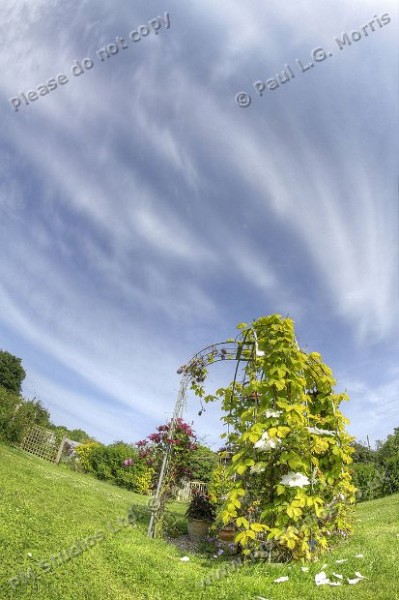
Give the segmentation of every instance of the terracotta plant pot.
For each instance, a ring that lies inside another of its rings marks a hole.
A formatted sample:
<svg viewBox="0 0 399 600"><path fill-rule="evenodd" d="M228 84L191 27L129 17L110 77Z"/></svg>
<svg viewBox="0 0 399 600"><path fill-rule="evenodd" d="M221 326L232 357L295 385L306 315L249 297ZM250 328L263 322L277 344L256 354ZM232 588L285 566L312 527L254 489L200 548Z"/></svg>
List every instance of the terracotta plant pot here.
<svg viewBox="0 0 399 600"><path fill-rule="evenodd" d="M212 524L212 521L201 520L197 519L189 518L188 521L188 534L191 540L198 540L205 537L209 535L209 530Z"/></svg>
<svg viewBox="0 0 399 600"><path fill-rule="evenodd" d="M234 524L233 526L226 526L221 529L218 534L218 538L222 541L228 543L230 543L234 542L234 539L236 532Z"/></svg>

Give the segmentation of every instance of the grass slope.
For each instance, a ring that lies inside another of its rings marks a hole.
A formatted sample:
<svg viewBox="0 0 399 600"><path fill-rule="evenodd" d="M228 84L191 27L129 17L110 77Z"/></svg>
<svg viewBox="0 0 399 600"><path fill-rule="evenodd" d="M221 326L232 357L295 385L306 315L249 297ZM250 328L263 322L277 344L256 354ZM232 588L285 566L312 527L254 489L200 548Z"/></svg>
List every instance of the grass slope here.
<svg viewBox="0 0 399 600"><path fill-rule="evenodd" d="M219 571L229 563L192 555L189 562L182 562L180 551L161 540L151 540L146 537L146 524L140 522L136 528L126 524L118 527L118 517L125 518L131 505L144 506L148 499L96 480L88 476L71 472L65 467L59 467L0 444L0 599L81 600L193 600L197 599L232 600L242 599L257 600L258 596L269 600L288 599L292 600L333 599L399 599L398 555L399 541L399 495L360 504L357 509L357 521L354 535L318 563L310 564L308 573L302 572L300 564L287 565L249 564L224 574ZM324 569L333 580L333 572L354 579L356 570L368 578L355 585L344 583L341 587L315 586L314 575L322 570L323 563L328 564ZM86 542L87 549L63 563L51 558L91 536L91 546ZM282 576L289 576L287 583L275 584L272 580ZM203 588L200 581L211 577L212 583ZM343 564L336 564L336 559L348 559ZM364 558L356 558L355 554L363 554Z"/></svg>

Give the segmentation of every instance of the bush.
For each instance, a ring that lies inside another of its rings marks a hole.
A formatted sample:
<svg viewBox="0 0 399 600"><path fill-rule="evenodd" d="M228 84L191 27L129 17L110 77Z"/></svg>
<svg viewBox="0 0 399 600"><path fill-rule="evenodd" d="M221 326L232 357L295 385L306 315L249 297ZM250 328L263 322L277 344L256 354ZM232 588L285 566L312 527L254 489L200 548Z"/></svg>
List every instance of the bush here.
<svg viewBox="0 0 399 600"><path fill-rule="evenodd" d="M363 501L381 497L386 494L386 478L384 470L379 467L374 463L354 463L352 469L353 483L358 489L356 496L357 501Z"/></svg>
<svg viewBox="0 0 399 600"><path fill-rule="evenodd" d="M2 386L0 386L0 440L10 443L15 442L18 438L20 433L15 426L15 422L14 419L22 400L18 394L9 391Z"/></svg>
<svg viewBox="0 0 399 600"><path fill-rule="evenodd" d="M26 400L17 394L9 391L0 385L0 439L11 444L20 444L29 428L36 424L45 427L49 427L49 413L38 400Z"/></svg>
<svg viewBox="0 0 399 600"><path fill-rule="evenodd" d="M90 443L83 444L77 447L76 450L82 469L87 472L94 472L92 464L92 456L95 449L99 446L101 446L101 444L97 442L88 442Z"/></svg>
<svg viewBox="0 0 399 600"><path fill-rule="evenodd" d="M393 456L386 459L384 464L385 468L385 473L386 477L384 490L386 495L387 494L399 493L399 455L397 456Z"/></svg>
<svg viewBox="0 0 399 600"><path fill-rule="evenodd" d="M145 494L149 491L153 474L153 470L144 463L138 456L138 452L134 446L121 442L117 442L107 446L97 443L92 442L76 447L76 453L78 454L80 462L85 471L94 473L98 479L105 480L110 482L116 485L138 493ZM131 459L130 468L128 469L122 465L126 459Z"/></svg>

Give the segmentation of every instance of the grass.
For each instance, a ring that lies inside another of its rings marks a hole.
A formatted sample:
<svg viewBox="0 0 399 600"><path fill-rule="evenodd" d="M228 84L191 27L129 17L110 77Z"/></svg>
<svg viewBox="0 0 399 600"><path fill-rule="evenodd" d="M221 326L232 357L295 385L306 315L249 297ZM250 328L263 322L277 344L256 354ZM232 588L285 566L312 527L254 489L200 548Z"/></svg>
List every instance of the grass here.
<svg viewBox="0 0 399 600"><path fill-rule="evenodd" d="M222 571L228 562L193 555L188 562L181 562L182 553L162 540L151 540L146 537L146 523L140 521L137 527L125 524L118 527L118 517L126 518L130 506L144 507L149 499L96 480L89 476L72 472L66 467L58 467L15 449L0 445L0 599L79 600L194 600L198 599L231 600L243 599L256 600L260 597L271 600L353 599L399 600L398 552L399 544L399 494L358 505L355 534L329 554L320 562L309 565L309 573L301 572L301 564L283 565L261 564L243 566L223 575ZM332 572L353 578L356 570L368 578L355 585L344 583L341 587L315 586L314 575L320 571L323 563L328 564L324 571L333 579ZM51 558L90 536L98 536L86 550L57 567ZM275 584L272 580L282 576L289 576L287 583ZM209 577L213 584L201 588L201 581ZM174 510L182 515L185 507L177 504ZM30 572L31 577L23 583L23 575ZM336 564L336 559L348 559L344 564ZM364 558L356 558L356 554L363 554ZM8 582L14 578L14 588Z"/></svg>

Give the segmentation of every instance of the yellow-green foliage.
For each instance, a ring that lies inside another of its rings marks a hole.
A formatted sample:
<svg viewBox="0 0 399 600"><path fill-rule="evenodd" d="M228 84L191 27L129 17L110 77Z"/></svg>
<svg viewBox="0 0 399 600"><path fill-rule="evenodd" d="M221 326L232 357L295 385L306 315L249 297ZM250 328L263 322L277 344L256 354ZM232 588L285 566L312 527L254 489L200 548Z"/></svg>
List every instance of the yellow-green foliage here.
<svg viewBox="0 0 399 600"><path fill-rule="evenodd" d="M98 442L89 442L76 447L76 452L79 458L80 463L83 469L88 472L92 472L93 470L91 462L91 457L94 450L103 445Z"/></svg>
<svg viewBox="0 0 399 600"><path fill-rule="evenodd" d="M247 553L265 543L271 544L280 555L296 559L313 559L323 552L337 536L346 537L351 530L351 515L355 489L351 482L349 467L353 450L350 445L352 439L345 431L347 420L338 409L341 401L348 399L346 395L334 393L335 380L318 353L307 353L300 349L296 341L293 320L273 314L253 322L251 327L241 323L239 328L244 329L243 338L253 342L253 349L243 348L243 357L247 360L245 370L247 383L243 385L235 381L229 387L218 390L215 396L206 396L205 402L221 398L230 432L227 437L227 444L233 453L232 462L227 471L231 484L219 516L223 523L235 522L238 532L236 539ZM199 395L204 395L201 386L192 386Z"/></svg>
<svg viewBox="0 0 399 600"><path fill-rule="evenodd" d="M134 477L134 481L136 488L137 493L144 494L144 495L148 494L150 490L151 484L154 474L154 469L150 467L143 466L143 470Z"/></svg>
<svg viewBox="0 0 399 600"><path fill-rule="evenodd" d="M231 480L230 476L226 467L223 463L223 457L221 457L220 460L221 461L216 468L212 472L211 480L208 486L208 491L210 498L211 502L216 504L225 499L231 487Z"/></svg>

